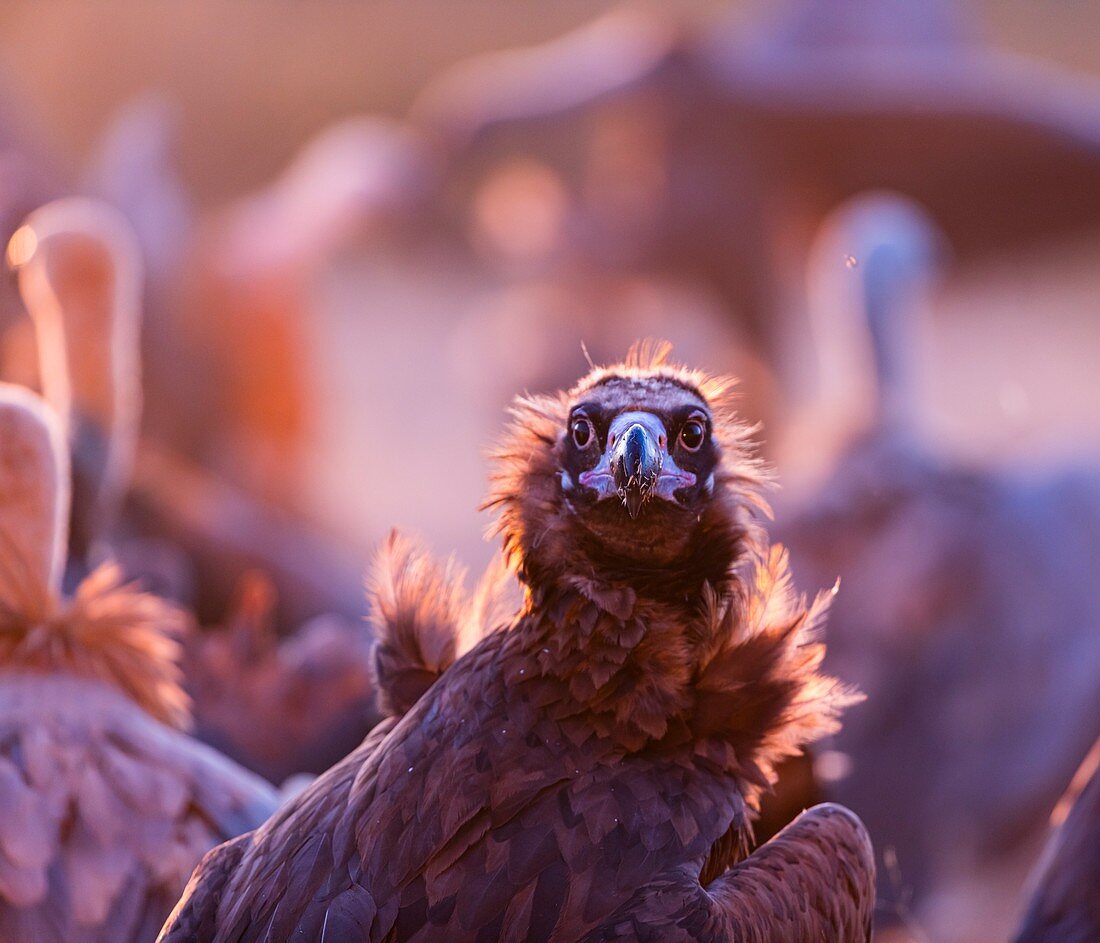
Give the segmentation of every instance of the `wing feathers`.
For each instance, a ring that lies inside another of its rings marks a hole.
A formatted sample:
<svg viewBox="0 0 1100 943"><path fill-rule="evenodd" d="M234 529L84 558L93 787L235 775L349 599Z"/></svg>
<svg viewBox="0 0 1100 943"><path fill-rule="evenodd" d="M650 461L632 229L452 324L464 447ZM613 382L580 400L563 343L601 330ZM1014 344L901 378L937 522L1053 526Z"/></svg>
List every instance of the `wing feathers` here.
<svg viewBox="0 0 1100 943"><path fill-rule="evenodd" d="M838 943L862 943L870 940L875 894L875 869L873 851L867 831L856 815L840 806L829 804L814 807L707 888L716 907L724 914L730 939L752 941L782 940L795 943L829 939Z"/></svg>

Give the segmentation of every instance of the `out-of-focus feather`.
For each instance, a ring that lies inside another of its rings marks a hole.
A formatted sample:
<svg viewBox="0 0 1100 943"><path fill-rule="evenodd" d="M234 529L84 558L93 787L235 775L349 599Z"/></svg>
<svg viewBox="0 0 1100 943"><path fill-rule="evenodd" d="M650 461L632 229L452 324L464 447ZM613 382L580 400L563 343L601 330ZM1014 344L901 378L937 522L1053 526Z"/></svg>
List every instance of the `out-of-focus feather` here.
<svg viewBox="0 0 1100 943"><path fill-rule="evenodd" d="M100 682L58 674L0 673L0 793L14 799L9 782L24 796L14 802L0 832L0 927L37 926L38 937L9 937L54 943L113 943L148 940L148 926L160 924L196 862L209 848L262 821L278 804L274 790L191 739L152 720L123 695ZM133 803L136 780L144 780L156 797L177 796L169 801ZM124 770L130 787L120 788L118 770Z"/></svg>
<svg viewBox="0 0 1100 943"><path fill-rule="evenodd" d="M277 599L271 579L257 571L250 571L240 578L236 599L223 622L188 637L184 662L187 686L195 701L195 734L275 783L299 773L319 773L356 747L378 719L371 665L371 640L367 627L336 616L316 617L281 638L275 628Z"/></svg>
<svg viewBox="0 0 1100 943"><path fill-rule="evenodd" d="M1098 741L1078 771L1054 814L1056 829L1050 839L1034 878L1034 890L1015 943L1086 943L1100 939L1100 741Z"/></svg>
<svg viewBox="0 0 1100 943"><path fill-rule="evenodd" d="M0 383L0 614L15 610L41 616L47 609L47 595L59 588L64 565L69 495L68 454L56 415L37 397L22 387Z"/></svg>

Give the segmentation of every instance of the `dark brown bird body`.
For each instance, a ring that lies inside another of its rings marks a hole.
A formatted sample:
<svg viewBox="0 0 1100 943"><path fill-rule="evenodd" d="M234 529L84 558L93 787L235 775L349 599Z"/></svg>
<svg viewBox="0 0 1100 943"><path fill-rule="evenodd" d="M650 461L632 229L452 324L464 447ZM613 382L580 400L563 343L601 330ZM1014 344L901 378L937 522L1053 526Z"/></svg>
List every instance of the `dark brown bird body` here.
<svg viewBox="0 0 1100 943"><path fill-rule="evenodd" d="M1100 741L1096 742L1055 813L1055 819L1061 820L1049 843L1037 870L1035 888L1021 927L1013 943L1086 943L1100 939Z"/></svg>
<svg viewBox="0 0 1100 943"><path fill-rule="evenodd" d="M804 607L791 596L784 553L756 550L745 505L755 470L736 440L724 441L715 485L702 486L707 461L678 454L677 462L700 473L699 503L685 517L688 497L644 509L636 524L642 553L608 551L613 522L633 528L617 500L593 517L562 475L567 406L589 391L595 400L658 399L717 407L696 388L704 378L657 366L625 368L626 386L600 374L565 398L521 403L493 500L501 507L505 545L527 590L522 610L458 659L438 643L450 618L435 619L431 638L397 617L380 639L380 682L385 692L399 678L407 690L389 701L395 712L363 744L254 833L211 853L198 870L161 939L168 941L348 940L431 941L720 940L865 940L869 932L874 877L869 842L857 818L835 806L814 809L748 859L752 813L777 761L829 728L848 695L816 672L824 651L812 638L826 599ZM665 542L658 532L670 523L689 521L691 539ZM417 701L406 688L418 677L427 689Z"/></svg>

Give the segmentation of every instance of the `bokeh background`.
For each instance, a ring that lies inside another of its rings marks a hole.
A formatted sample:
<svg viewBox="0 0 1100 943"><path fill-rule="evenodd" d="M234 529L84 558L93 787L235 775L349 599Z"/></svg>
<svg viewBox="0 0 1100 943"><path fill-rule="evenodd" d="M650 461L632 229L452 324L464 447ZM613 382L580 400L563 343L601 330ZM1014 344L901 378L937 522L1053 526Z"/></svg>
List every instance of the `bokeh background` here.
<svg viewBox="0 0 1100 943"><path fill-rule="evenodd" d="M255 565L274 573L289 624L333 609L355 618L358 568L391 526L409 530L478 571L493 553L478 506L489 470L488 449L516 392L559 388L644 335L669 338L681 360L741 377L745 416L762 422L762 450L778 471L777 524L806 591L843 580L831 631L834 669L869 693L844 734L814 757L815 790L851 802L868 821L882 857L881 935L896 940L1007 940L1056 800L1100 730L1100 379L1100 9L1082 0L951 2L832 0L804 4L668 0L662 3L528 2L196 2L185 4L13 0L0 7L0 208L7 238L36 204L70 193L105 198L130 218L145 260L143 447L135 479L177 511L199 557L206 540L232 547L207 593L200 559L189 599L206 621L217 621L237 574ZM1 318L5 378L37 384L33 335L10 283Z"/></svg>
<svg viewBox="0 0 1100 943"><path fill-rule="evenodd" d="M659 4L554 3L538 5L475 1L460 4L318 3L307 11L294 3L151 5L111 0L101 4L12 2L0 12L0 58L9 123L63 186L86 182L103 159L104 137L126 111L154 99L168 125L164 172L180 187L178 211L203 221L240 208L235 204L269 188L313 137L350 116L381 115L401 119L440 73L476 54L551 40L610 10L640 10L699 31L737 35L767 20L772 5L688 0ZM674 321L628 325L603 346L600 303L594 301L551 338L472 353L474 319L492 317L480 278L443 261L440 275L466 281L443 290L444 306L426 289L392 286L393 267L370 245L350 252L343 238L311 264L306 279L311 321L346 320L370 325L373 352L349 353L363 338L336 341L353 362L333 365L320 350L306 380L322 409L340 413L302 418L314 463L302 496L325 523L350 541L369 541L392 522L416 527L444 548L461 544L464 554L478 556L472 512L485 475L476 459L507 395L541 379L532 356L560 361L561 380L583 368L580 339L605 358L641 329L670 335L687 358L703 355L701 347L685 348ZM1098 386L1089 374L1100 343L1089 312L1097 249L1088 232L1059 233L1010 258L992 255L951 280L933 315L923 407L939 444L971 457L1020 457L1036 461L1096 446ZM931 5L923 20L957 15L967 40L1067 69L1087 86L1100 69L1100 14L1089 4L1065 0L1047 4L995 0L985 3ZM389 388L397 400L416 392L416 421L402 417L404 433L425 437L452 426L434 396L452 403L472 370L501 377L483 405L488 417L451 453L459 468L442 495L423 478L416 462L394 477L363 453L355 426L394 412L369 395ZM555 316L545 299L516 317L535 338ZM685 303L725 321L724 342L735 335L735 314L696 296ZM768 443L775 444L789 414L769 417ZM457 506L467 512L451 526L440 521ZM398 376L371 380L389 361ZM728 360L702 356L707 366L728 368ZM408 315L409 305L429 309Z"/></svg>

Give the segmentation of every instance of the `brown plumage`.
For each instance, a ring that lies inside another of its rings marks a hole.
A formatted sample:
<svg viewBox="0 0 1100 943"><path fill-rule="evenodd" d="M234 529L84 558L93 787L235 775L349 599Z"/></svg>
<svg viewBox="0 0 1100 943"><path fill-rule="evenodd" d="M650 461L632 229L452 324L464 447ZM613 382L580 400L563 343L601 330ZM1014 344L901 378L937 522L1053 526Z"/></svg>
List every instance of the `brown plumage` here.
<svg viewBox="0 0 1100 943"><path fill-rule="evenodd" d="M441 567L416 543L394 532L384 543L375 562L367 587L375 638L373 657L380 709L388 716L402 717L454 661L472 647L475 642L509 617L511 576L504 565L490 565L471 597L464 592L465 571L451 557Z"/></svg>
<svg viewBox="0 0 1100 943"><path fill-rule="evenodd" d="M0 804L0 939L56 943L126 943L151 940L197 859L213 845L253 826L273 810L276 797L266 785L176 729L188 720L188 701L180 688L175 656L182 615L160 600L121 583L118 570L109 564L92 572L67 600L60 593L68 515L68 459L58 421L37 397L21 388L0 384Z"/></svg>
<svg viewBox="0 0 1100 943"><path fill-rule="evenodd" d="M1038 867L1033 895L1015 943L1087 943L1100 939L1100 739L1076 774L1068 791L1055 811L1056 829Z"/></svg>
<svg viewBox="0 0 1100 943"><path fill-rule="evenodd" d="M505 553L525 588L522 608L448 666L458 601L449 595L402 626L393 615L412 611L403 603L384 616L378 673L393 713L362 745L254 833L208 854L161 936L164 941L341 940L715 940L855 941L869 939L874 875L870 842L856 817L838 807L817 807L746 859L753 811L779 760L837 725L837 714L852 696L817 671L825 650L814 640L828 597L807 606L792 594L783 551L762 547L753 517L763 476L730 405L728 382L664 363L665 348L645 347L614 368L596 370L565 395L519 399L487 504L497 509ZM407 553L398 587L450 585Z"/></svg>

